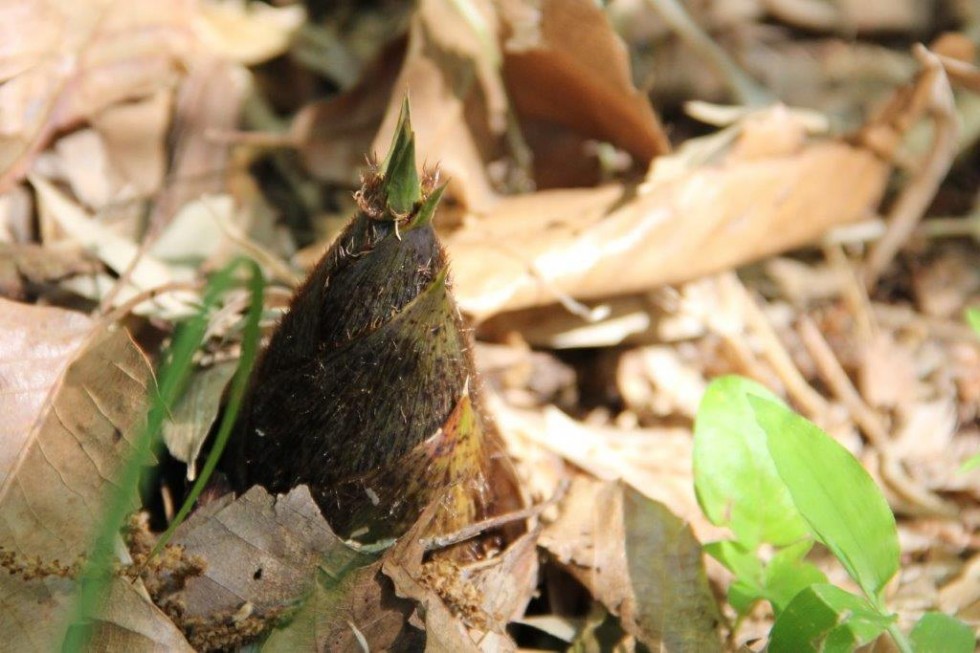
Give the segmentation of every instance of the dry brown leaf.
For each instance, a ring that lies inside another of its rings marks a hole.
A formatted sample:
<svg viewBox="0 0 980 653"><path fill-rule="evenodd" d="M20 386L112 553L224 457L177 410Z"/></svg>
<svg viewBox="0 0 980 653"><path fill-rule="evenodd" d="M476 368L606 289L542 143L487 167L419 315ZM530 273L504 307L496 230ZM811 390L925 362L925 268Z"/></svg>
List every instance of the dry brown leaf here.
<svg viewBox="0 0 980 653"><path fill-rule="evenodd" d="M533 531L520 537L486 567L476 566L469 570L463 569L463 579L475 588L478 596L482 597L481 610L488 618L487 626L491 632L504 633L507 624L523 615L531 599L537 590L539 565L536 547L539 532Z"/></svg>
<svg viewBox="0 0 980 653"><path fill-rule="evenodd" d="M90 642L91 650L160 653L164 651L176 653L194 653L193 649L169 617L159 610L151 601L140 583L136 583L126 578L116 578L109 585L102 609L95 614L92 621L93 629Z"/></svg>
<svg viewBox="0 0 980 653"><path fill-rule="evenodd" d="M0 65L5 82L0 91L0 136L0 189L5 190L25 175L33 158L53 134L120 102L149 96L172 87L178 78L183 57L192 51L193 38L187 28L189 14L195 3L188 1L164 4L149 2L120 3L109 0L82 3L38 2L22 4L8 3L0 17L1 34L8 56Z"/></svg>
<svg viewBox="0 0 980 653"><path fill-rule="evenodd" d="M436 514L437 504L433 504L423 512L417 524L398 541L386 555L382 567L383 571L393 582L398 596L411 599L417 606L415 615L412 619L415 623L424 625L427 652L449 653L455 651L462 653L475 653L482 650L471 638L463 621L452 614L449 608L435 591L421 582L424 550L421 537Z"/></svg>
<svg viewBox="0 0 980 653"><path fill-rule="evenodd" d="M196 477L196 460L218 414L224 390L237 368L237 361L225 361L202 370L196 370L183 393L171 409L162 429L162 440L173 457L187 465L187 481L194 481Z"/></svg>
<svg viewBox="0 0 980 653"><path fill-rule="evenodd" d="M355 187L360 183L359 172L364 163L364 156L370 152L374 138L389 106L393 88L402 64L406 42L400 39L386 47L366 69L360 81L345 93L329 100L313 102L297 112L291 127L291 137L297 144L305 165L315 178L325 181Z"/></svg>
<svg viewBox="0 0 980 653"><path fill-rule="evenodd" d="M691 462L692 437L689 428L631 429L591 426L573 420L551 405L542 411L518 410L491 396L487 404L496 421L509 440L513 438L525 439L559 454L569 462L599 479L611 481L620 479L649 498L663 503L693 526L698 537L705 540L722 536L721 531L709 523L701 512L694 495Z"/></svg>
<svg viewBox="0 0 980 653"><path fill-rule="evenodd" d="M364 650L364 643L371 650L420 650L425 637L423 632L409 623L409 617L416 608L412 602L395 596L392 581L380 571L383 562L379 561L341 576L331 576L320 570L312 592L305 598L302 606L285 627L273 631L262 645L263 653L292 653L296 651L345 651Z"/></svg>
<svg viewBox="0 0 980 653"><path fill-rule="evenodd" d="M465 565L436 557L423 565L424 545L419 536L425 532L439 507L434 503L423 514L411 531L401 538L384 557L383 572L393 581L398 596L410 598L417 604L417 616L423 622L426 635L426 651L451 653L457 651L516 651L516 646L504 628L508 622L522 615L537 586L538 565L536 547L538 532L530 532L520 537L496 557Z"/></svg>
<svg viewBox="0 0 980 653"><path fill-rule="evenodd" d="M223 59L251 65L270 59L282 53L288 48L293 34L300 26L305 18L305 10L300 6L273 6L260 2L201 2L192 24L195 34L214 54Z"/></svg>
<svg viewBox="0 0 980 653"><path fill-rule="evenodd" d="M0 488L18 460L46 400L68 363L92 328L92 321L81 313L50 307L33 306L0 299L0 333L4 334L0 344Z"/></svg>
<svg viewBox="0 0 980 653"><path fill-rule="evenodd" d="M147 361L123 329L112 328L91 336L54 384L49 401L31 423L22 426L28 436L0 488L0 545L15 565L25 565L28 571L16 574L0 573L0 638L14 650L45 651L59 647L67 626L68 610L72 608L75 565L101 525L108 492L115 492L114 477L135 446L133 440L144 420L151 374ZM161 647L171 650L188 650L182 636L162 614L153 607L139 585L131 586L129 580L115 579L104 604L94 612L98 615L97 642L121 640L141 651ZM63 326L67 343L58 346L58 338L51 334L55 352L74 340L70 330L83 327L70 321ZM127 498L134 508L139 501L135 492Z"/></svg>
<svg viewBox="0 0 980 653"><path fill-rule="evenodd" d="M586 586L594 597L620 618L623 628L653 650L721 651L720 639L716 630L720 620L714 599L709 589L702 562L700 545L684 522L665 508L618 483L602 482L578 475L562 504L559 519L544 528L540 542L564 568Z"/></svg>
<svg viewBox="0 0 980 653"><path fill-rule="evenodd" d="M880 200L889 167L869 151L833 140L811 142L799 149L744 160L731 154L719 163L698 164L696 146L715 147L715 159L724 152L709 141L691 143L675 155L657 159L648 182L631 195L628 187L608 186L585 190L549 191L503 200L488 214L472 216L465 226L446 238L453 261L457 298L462 309L478 320L501 311L554 302L562 296L586 299L639 291L663 284L695 278L811 242L832 226L866 218Z"/></svg>
<svg viewBox="0 0 980 653"><path fill-rule="evenodd" d="M465 16L459 11L460 4L446 0L422 0L412 19L404 62L394 85L384 119L372 143L371 152L383 152L391 141L403 97L409 97L412 105L412 125L416 135L417 160L431 167L438 164L442 174L448 180L450 193L467 206L482 209L493 203L495 195L484 163L498 148L506 124L507 98L494 57L499 56L496 52L494 9L488 1L469 2L470 16Z"/></svg>
<svg viewBox="0 0 980 653"><path fill-rule="evenodd" d="M143 100L110 106L92 118L92 125L105 142L106 149L121 188L121 197L147 197L158 191L163 183L167 162L165 147L165 139L172 109L172 94L166 91L161 91ZM77 186L73 190L78 194L79 190Z"/></svg>
<svg viewBox="0 0 980 653"><path fill-rule="evenodd" d="M33 421L18 458L0 487L0 545L19 554L40 556L44 560L58 559L68 564L91 543L93 530L100 524L106 489L119 466L132 450L134 435L144 420L151 377L148 362L124 330L113 327L93 336L58 379L46 409Z"/></svg>
<svg viewBox="0 0 980 653"><path fill-rule="evenodd" d="M199 58L183 80L175 100L174 119L171 131L174 142L169 153L172 161L169 175L180 183L170 184L154 206L151 218L151 231L157 231L167 224L182 207L206 194L218 194L228 192L228 178L237 172L231 164L231 150L228 142L215 138L217 134L226 133L235 129L239 123L242 104L248 91L249 75L242 67L231 62L209 56Z"/></svg>
<svg viewBox="0 0 980 653"><path fill-rule="evenodd" d="M546 0L540 4L520 0L507 0L499 3L499 11L506 27L503 69L510 97L517 111L527 118L550 121L569 127L586 137L609 142L629 152L645 166L656 156L669 150L669 143L646 97L633 86L626 48L613 29L601 8L589 0Z"/></svg>
<svg viewBox="0 0 980 653"><path fill-rule="evenodd" d="M302 15L296 8L260 8L259 13L241 3L216 4L198 0L158 3L147 0L123 3L107 0L72 3L47 0L29 3L7 3L0 11L0 38L6 45L0 64L0 156L0 192L4 192L27 174L34 158L56 133L98 116L104 109L170 92L196 60L216 55L235 61L253 63L282 52Z"/></svg>
<svg viewBox="0 0 980 653"><path fill-rule="evenodd" d="M190 517L177 531L172 543L183 546L188 555L201 557L207 566L203 576L189 579L182 596L187 616L206 618L210 616L234 613L248 602L259 615L290 606L309 590L318 566L338 577L345 569L369 564L370 558L349 547L332 532L310 495L307 486L300 486L286 495L274 497L257 485L234 501L227 500L210 504Z"/></svg>

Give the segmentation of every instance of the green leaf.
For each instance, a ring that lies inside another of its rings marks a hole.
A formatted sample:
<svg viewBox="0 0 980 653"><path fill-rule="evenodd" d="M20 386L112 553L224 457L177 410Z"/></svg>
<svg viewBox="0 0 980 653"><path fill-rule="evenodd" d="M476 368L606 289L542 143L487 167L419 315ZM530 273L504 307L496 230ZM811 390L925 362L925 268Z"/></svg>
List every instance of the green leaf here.
<svg viewBox="0 0 980 653"><path fill-rule="evenodd" d="M390 149L382 167L383 185L386 195L388 207L396 214L408 215L421 198L421 188L415 160L414 133L411 126L409 103L407 97L403 102Z"/></svg>
<svg viewBox="0 0 980 653"><path fill-rule="evenodd" d="M412 229L424 226L431 223L437 207L448 184L443 184L431 192L425 199L416 214L406 228L406 231Z"/></svg>
<svg viewBox="0 0 980 653"><path fill-rule="evenodd" d="M828 582L825 574L814 565L803 559L812 547L813 541L809 538L778 551L766 566L763 581L765 599L770 601L777 616L785 610L798 593L811 585Z"/></svg>
<svg viewBox="0 0 980 653"><path fill-rule="evenodd" d="M694 479L697 496L703 511L714 524L730 527L746 550L754 550L761 541L782 545L800 540L809 532L785 485L780 478L767 448L765 435L756 422L747 397L756 396L778 401L776 397L761 385L740 377L728 376L714 380L709 386L701 402L696 419L693 452Z"/></svg>
<svg viewBox="0 0 980 653"><path fill-rule="evenodd" d="M735 580L729 588L728 595L728 600L732 607L741 615L747 614L755 603L766 597L763 585L764 570L761 562L754 552L746 550L739 542L727 540L708 543L703 546L704 551L716 559L736 576Z"/></svg>
<svg viewBox="0 0 980 653"><path fill-rule="evenodd" d="M937 612L930 612L922 616L913 629L909 638L917 653L970 653L975 650L976 639L972 630L965 624L949 615Z"/></svg>
<svg viewBox="0 0 980 653"><path fill-rule="evenodd" d="M858 647L873 641L894 621L893 617L880 614L871 603L861 597L849 593L833 585L825 584L815 584L801 591L778 617L771 632L768 650L772 653L786 652L791 653L819 652L826 653L849 653Z"/></svg>
<svg viewBox="0 0 980 653"><path fill-rule="evenodd" d="M980 454L976 454L963 463L958 471L961 473L967 472L980 467Z"/></svg>
<svg viewBox="0 0 980 653"><path fill-rule="evenodd" d="M897 571L899 564L899 548L895 519L884 497L864 468L848 451L813 424L782 405L759 397L749 398L759 424L766 433L769 450L779 473L791 493L793 500L817 539L829 548L870 599L877 601L881 590Z"/></svg>
<svg viewBox="0 0 980 653"><path fill-rule="evenodd" d="M980 336L980 308L968 308L965 312L965 318L967 322L977 335Z"/></svg>
<svg viewBox="0 0 980 653"><path fill-rule="evenodd" d="M735 575L736 579L729 588L728 601L739 614L745 615L760 599L769 601L777 615L784 610L800 591L813 584L827 582L825 575L812 564L803 559L813 546L813 539L807 538L776 552L768 564L764 565L754 553L746 550L737 542L729 541L712 542L704 546L705 552L715 558Z"/></svg>

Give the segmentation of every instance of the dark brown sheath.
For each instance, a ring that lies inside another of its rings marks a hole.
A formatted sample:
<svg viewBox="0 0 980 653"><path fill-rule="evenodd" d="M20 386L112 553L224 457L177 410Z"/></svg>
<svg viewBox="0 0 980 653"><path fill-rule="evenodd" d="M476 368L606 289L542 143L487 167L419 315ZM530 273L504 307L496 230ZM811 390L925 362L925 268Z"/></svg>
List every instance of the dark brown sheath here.
<svg viewBox="0 0 980 653"><path fill-rule="evenodd" d="M406 104L389 154L382 166L369 172L357 197L360 210L302 285L253 373L252 384L236 429L235 476L239 491L258 483L276 494L307 483L326 518L338 534L367 541L402 534L432 500L442 504L434 529L445 534L480 519L521 508L522 502L514 470L502 452L497 434L478 408L470 344L448 287L447 259L430 223L442 191L429 176L420 180L415 168L414 143Z"/></svg>

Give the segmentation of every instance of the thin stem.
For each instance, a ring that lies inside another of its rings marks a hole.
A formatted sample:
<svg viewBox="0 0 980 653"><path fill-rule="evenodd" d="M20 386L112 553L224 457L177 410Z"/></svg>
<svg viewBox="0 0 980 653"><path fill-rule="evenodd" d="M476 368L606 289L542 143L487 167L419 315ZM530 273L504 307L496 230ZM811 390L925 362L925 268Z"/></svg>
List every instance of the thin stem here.
<svg viewBox="0 0 980 653"><path fill-rule="evenodd" d="M703 58L722 75L740 102L750 106L763 106L771 103L774 99L771 93L752 78L735 63L724 50L720 47L693 21L688 13L677 0L647 0L647 2L661 17L697 54Z"/></svg>
<svg viewBox="0 0 980 653"><path fill-rule="evenodd" d="M898 628L897 624L894 623L888 626L887 631L901 653L914 653L914 649L905 634Z"/></svg>

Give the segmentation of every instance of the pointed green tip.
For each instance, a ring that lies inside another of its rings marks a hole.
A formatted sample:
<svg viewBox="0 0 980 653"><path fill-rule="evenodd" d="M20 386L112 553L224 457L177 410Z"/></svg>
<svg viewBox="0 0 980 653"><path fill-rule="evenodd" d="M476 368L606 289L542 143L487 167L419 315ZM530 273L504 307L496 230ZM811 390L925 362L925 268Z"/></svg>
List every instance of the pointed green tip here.
<svg viewBox="0 0 980 653"><path fill-rule="evenodd" d="M382 167L383 187L386 194L388 208L397 214L403 215L410 213L421 198L421 187L415 161L414 133L412 129L408 98L406 97L402 105L391 147Z"/></svg>
<svg viewBox="0 0 980 653"><path fill-rule="evenodd" d="M424 226L431 223L437 207L448 184L448 183L437 188L430 193L407 227L407 229L412 229Z"/></svg>

